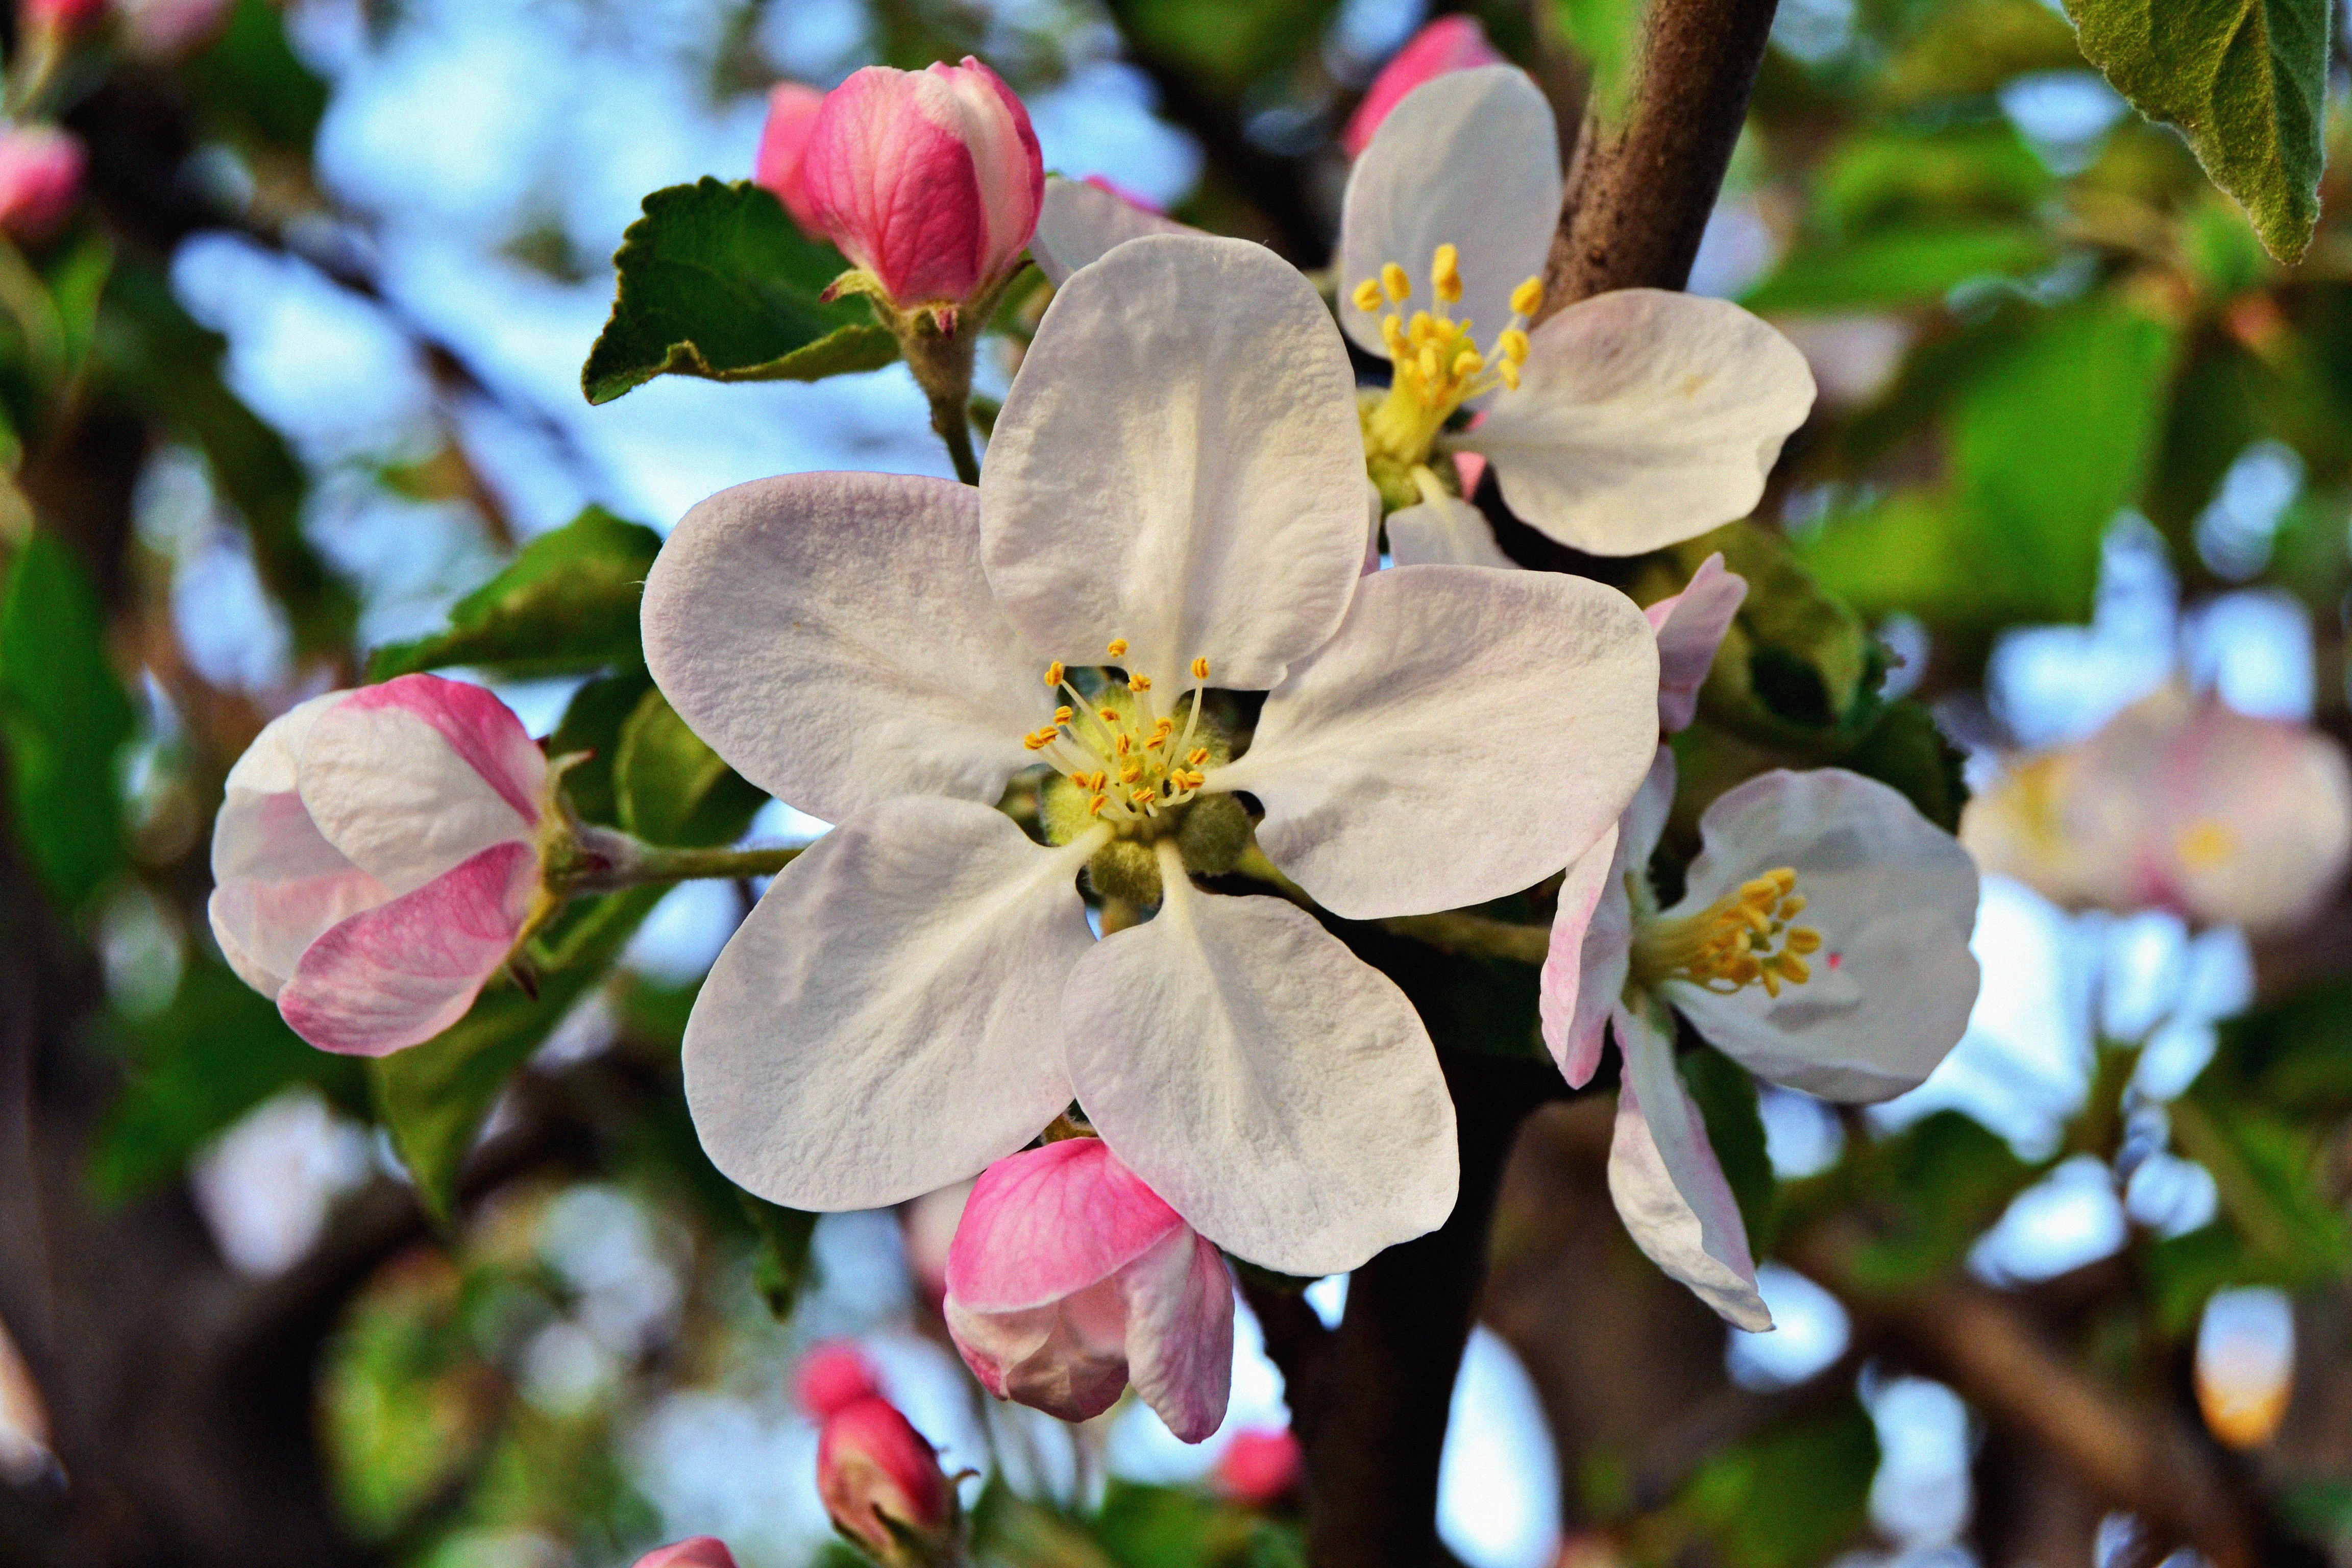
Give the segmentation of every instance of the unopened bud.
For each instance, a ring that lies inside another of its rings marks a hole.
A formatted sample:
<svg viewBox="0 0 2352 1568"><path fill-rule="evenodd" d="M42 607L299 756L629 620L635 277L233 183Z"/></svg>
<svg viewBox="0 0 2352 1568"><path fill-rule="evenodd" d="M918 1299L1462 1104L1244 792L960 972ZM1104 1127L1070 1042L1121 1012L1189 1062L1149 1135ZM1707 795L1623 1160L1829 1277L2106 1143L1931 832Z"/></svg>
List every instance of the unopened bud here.
<svg viewBox="0 0 2352 1568"><path fill-rule="evenodd" d="M1303 1465L1300 1447L1289 1428L1244 1431L1234 1436L1218 1464L1216 1475L1220 1489L1241 1501L1262 1507L1279 1501L1297 1487L1301 1478Z"/></svg>
<svg viewBox="0 0 2352 1568"><path fill-rule="evenodd" d="M874 1367L862 1350L849 1342L835 1342L814 1347L803 1358L793 1379L798 1404L813 1417L821 1421L858 1400L877 1397L881 1392Z"/></svg>
<svg viewBox="0 0 2352 1568"><path fill-rule="evenodd" d="M825 230L811 205L803 174L803 156L826 95L818 89L786 80L771 89L768 111L755 163L754 182L776 194L803 232L822 238Z"/></svg>
<svg viewBox="0 0 2352 1568"><path fill-rule="evenodd" d="M108 0L21 0L20 16L26 30L79 31L93 26L104 16Z"/></svg>
<svg viewBox="0 0 2352 1568"><path fill-rule="evenodd" d="M638 1560L634 1568L738 1568L728 1547L716 1538L700 1535L659 1548Z"/></svg>
<svg viewBox="0 0 2352 1568"><path fill-rule="evenodd" d="M1360 155L1381 122L1403 98L1430 79L1451 71L1506 62L1488 41L1479 22L1470 16L1455 14L1441 16L1424 26L1380 70L1341 133L1341 144L1350 158Z"/></svg>
<svg viewBox="0 0 2352 1568"><path fill-rule="evenodd" d="M21 240L37 241L52 237L64 224L79 200L88 159L80 140L68 132L49 124L25 124L0 131L0 231Z"/></svg>
<svg viewBox="0 0 2352 1568"><path fill-rule="evenodd" d="M936 1452L896 1407L877 1395L849 1402L827 1416L820 1433L817 1487L827 1511L840 1532L891 1568L922 1568L954 1561L960 1521L953 1487L939 1464Z"/></svg>

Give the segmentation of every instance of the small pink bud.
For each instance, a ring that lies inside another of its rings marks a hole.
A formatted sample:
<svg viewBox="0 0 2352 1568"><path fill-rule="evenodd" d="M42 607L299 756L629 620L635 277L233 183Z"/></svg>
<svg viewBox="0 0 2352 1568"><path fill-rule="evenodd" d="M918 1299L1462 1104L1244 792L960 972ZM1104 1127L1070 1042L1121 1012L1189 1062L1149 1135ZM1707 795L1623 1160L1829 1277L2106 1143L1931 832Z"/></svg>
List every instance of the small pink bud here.
<svg viewBox="0 0 2352 1568"><path fill-rule="evenodd" d="M79 201L88 159L82 143L73 133L49 124L26 124L0 131L0 230L23 240L37 241L54 235L68 218Z"/></svg>
<svg viewBox="0 0 2352 1568"><path fill-rule="evenodd" d="M701 1536L691 1538L657 1549L638 1560L634 1568L738 1568L728 1546L714 1537Z"/></svg>
<svg viewBox="0 0 2352 1568"><path fill-rule="evenodd" d="M1429 22L1391 58L1376 77L1340 134L1342 147L1350 158L1360 155L1381 122L1403 98L1425 81L1451 71L1506 62L1487 40L1480 22L1468 15L1450 14Z"/></svg>
<svg viewBox="0 0 2352 1568"><path fill-rule="evenodd" d="M76 31L94 25L104 14L109 0L21 0L20 16L26 29L44 28L59 31Z"/></svg>
<svg viewBox="0 0 2352 1568"><path fill-rule="evenodd" d="M980 294L1010 273L1034 230L1044 190L1043 158L1025 108L996 74L969 57L960 67L939 63L915 73L874 66L856 71L826 98L806 139L800 171L810 214L853 263L871 273L901 309L961 303Z"/></svg>
<svg viewBox="0 0 2352 1568"><path fill-rule="evenodd" d="M803 232L821 237L824 231L809 201L803 174L803 155L817 118L827 96L819 89L798 82L782 81L770 90L768 112L755 163L754 182L777 195Z"/></svg>
<svg viewBox="0 0 2352 1568"><path fill-rule="evenodd" d="M950 1249L944 1316L966 1363L991 1393L1076 1422L1108 1409L1129 1381L1180 1439L1201 1442L1222 1424L1228 1399L1234 1342L1232 1281L1221 1255L1096 1138L1074 1138L999 1160L979 1177Z"/></svg>
<svg viewBox="0 0 2352 1568"><path fill-rule="evenodd" d="M852 1403L879 1396L879 1384L874 1367L863 1351L850 1342L828 1342L814 1348L803 1358L795 1376L795 1394L800 1405L814 1418L822 1421Z"/></svg>
<svg viewBox="0 0 2352 1568"><path fill-rule="evenodd" d="M1260 1507L1277 1502L1298 1484L1304 1465L1300 1447L1289 1428L1245 1431L1236 1435L1219 1461L1217 1476L1220 1488L1230 1497Z"/></svg>
<svg viewBox="0 0 2352 1568"><path fill-rule="evenodd" d="M896 1407L877 1395L842 1405L826 1418L820 1433L818 1461L819 1493L836 1528L887 1564L912 1564L939 1559L955 1536L959 1511L952 1486L938 1463L937 1453Z"/></svg>

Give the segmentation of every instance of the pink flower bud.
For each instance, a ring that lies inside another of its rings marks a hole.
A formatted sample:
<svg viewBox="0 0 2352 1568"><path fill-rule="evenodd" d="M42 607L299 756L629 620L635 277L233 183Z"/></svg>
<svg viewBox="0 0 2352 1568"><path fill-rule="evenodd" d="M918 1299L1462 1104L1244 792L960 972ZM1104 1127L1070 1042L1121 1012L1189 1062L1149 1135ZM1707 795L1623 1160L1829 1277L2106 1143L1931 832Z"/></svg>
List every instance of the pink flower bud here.
<svg viewBox="0 0 2352 1568"><path fill-rule="evenodd" d="M540 885L535 837L548 764L512 712L484 689L423 674L310 700L268 725L229 773L211 851L215 884L208 912L225 957L247 983L274 999L294 1032L322 1050L376 1057L430 1038L461 1018L517 941Z"/></svg>
<svg viewBox="0 0 2352 1568"><path fill-rule="evenodd" d="M1045 187L1042 157L1027 112L1016 96L985 66L969 57L960 67L938 63L916 73L873 66L859 70L826 97L807 138L800 169L809 209L816 223L853 263L871 273L901 308L958 304L973 298L1009 274L1034 229Z"/></svg>
<svg viewBox="0 0 2352 1568"><path fill-rule="evenodd" d="M817 117L827 97L821 90L798 82L782 81L771 89L768 112L755 164L754 182L777 195L803 232L821 237L825 232L810 204L803 174L803 155Z"/></svg>
<svg viewBox="0 0 2352 1568"><path fill-rule="evenodd" d="M109 0L21 0L20 16L26 30L44 28L63 31L79 30L94 25L104 14Z"/></svg>
<svg viewBox="0 0 2352 1568"><path fill-rule="evenodd" d="M70 132L49 124L25 124L0 131L0 230L23 240L37 241L52 236L68 219L79 201L88 158L80 140Z"/></svg>
<svg viewBox="0 0 2352 1568"><path fill-rule="evenodd" d="M657 1549L638 1560L634 1568L738 1568L728 1546L714 1537L701 1536L691 1538Z"/></svg>
<svg viewBox="0 0 2352 1568"><path fill-rule="evenodd" d="M795 1394L801 1406L820 1422L852 1403L879 1396L879 1384L874 1367L863 1351L852 1342L843 1341L823 1344L811 1349L802 1361L795 1375Z"/></svg>
<svg viewBox="0 0 2352 1568"><path fill-rule="evenodd" d="M1434 18L1415 34L1379 72L1341 132L1341 145L1350 158L1360 155L1381 123L1405 96L1426 81L1447 72L1507 62L1487 40L1480 22L1468 15L1452 14Z"/></svg>
<svg viewBox="0 0 2352 1568"><path fill-rule="evenodd" d="M1245 1431L1235 1435L1218 1464L1217 1477L1221 1490L1240 1500L1261 1507L1278 1501L1298 1485L1304 1462L1298 1443L1289 1428Z"/></svg>
<svg viewBox="0 0 2352 1568"><path fill-rule="evenodd" d="M955 1535L959 1510L952 1487L938 1463L936 1452L897 1408L877 1395L844 1405L826 1418L820 1433L817 1488L835 1527L887 1563L911 1564L938 1559Z"/></svg>
<svg viewBox="0 0 2352 1568"><path fill-rule="evenodd" d="M1118 1161L1099 1139L1064 1140L996 1162L978 1179L950 1252L945 1320L966 1362L989 1392L1075 1422L1108 1409L1129 1381L1181 1439L1197 1443L1217 1430L1228 1402L1234 1341L1232 1283L1220 1253Z"/></svg>

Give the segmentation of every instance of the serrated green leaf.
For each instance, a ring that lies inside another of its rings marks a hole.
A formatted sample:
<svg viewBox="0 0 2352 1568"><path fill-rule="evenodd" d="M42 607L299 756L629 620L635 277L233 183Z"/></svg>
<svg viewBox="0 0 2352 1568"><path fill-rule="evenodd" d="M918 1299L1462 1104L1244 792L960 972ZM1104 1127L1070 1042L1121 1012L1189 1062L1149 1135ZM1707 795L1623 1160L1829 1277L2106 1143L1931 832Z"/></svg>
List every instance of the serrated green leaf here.
<svg viewBox="0 0 2352 1568"><path fill-rule="evenodd" d="M2266 249L2283 262L2299 259L2309 242L2319 212L2318 185L2323 166L2330 18L2330 0L2067 0L2083 53L2140 112L2179 128L2214 183L2243 205Z"/></svg>
<svg viewBox="0 0 2352 1568"><path fill-rule="evenodd" d="M637 618L645 578L661 544L655 531L591 506L571 523L532 540L505 569L452 607L448 631L378 649L368 666L371 681L453 665L479 666L510 676L554 675L604 668L643 666Z"/></svg>
<svg viewBox="0 0 2352 1568"><path fill-rule="evenodd" d="M896 342L854 298L823 303L818 296L847 266L836 250L803 236L772 193L749 182L724 183L707 175L695 184L669 187L648 195L614 258L619 279L613 313L583 369L583 389L592 405L610 401L659 374L677 374L722 381L815 378L877 368L898 357Z"/></svg>
<svg viewBox="0 0 2352 1568"><path fill-rule="evenodd" d="M444 1223L453 1216L461 1171L501 1090L604 973L667 889L658 886L635 889L574 904L531 948L541 957L536 998L504 982L494 982L463 1019L434 1039L369 1063L376 1108L428 1211Z"/></svg>
<svg viewBox="0 0 2352 1568"><path fill-rule="evenodd" d="M1738 1205L1752 1257L1762 1257L1772 1244L1778 1215L1778 1184L1769 1157L1757 1087L1748 1071L1712 1047L1684 1052L1678 1065L1685 1086L1702 1113L1708 1142Z"/></svg>
<svg viewBox="0 0 2352 1568"><path fill-rule="evenodd" d="M1948 221L1936 226L1894 229L1832 247L1797 250L1743 299L1742 304L1758 312L1848 310L1899 306L1938 300L1958 284L1988 276L2014 277L2046 264L2053 254L2049 240L2035 229L2018 225L1954 225Z"/></svg>
<svg viewBox="0 0 2352 1568"><path fill-rule="evenodd" d="M103 614L95 591L69 551L46 532L36 531L20 547L0 601L0 738L6 742L9 804L15 832L54 899L68 910L79 907L115 868L122 853L121 813L114 770L116 755L133 730L133 710L108 657Z"/></svg>
<svg viewBox="0 0 2352 1568"><path fill-rule="evenodd" d="M1847 1396L1833 1412L1788 1422L1713 1458L1696 1474L1678 1500L1678 1508L1707 1536L1728 1568L1807 1568L1826 1562L1863 1527L1880 1452L1874 1425L1857 1400Z"/></svg>
<svg viewBox="0 0 2352 1568"><path fill-rule="evenodd" d="M767 796L741 778L687 726L656 689L646 691L622 729L612 778L619 826L647 842L667 846L699 847L727 843L740 837Z"/></svg>

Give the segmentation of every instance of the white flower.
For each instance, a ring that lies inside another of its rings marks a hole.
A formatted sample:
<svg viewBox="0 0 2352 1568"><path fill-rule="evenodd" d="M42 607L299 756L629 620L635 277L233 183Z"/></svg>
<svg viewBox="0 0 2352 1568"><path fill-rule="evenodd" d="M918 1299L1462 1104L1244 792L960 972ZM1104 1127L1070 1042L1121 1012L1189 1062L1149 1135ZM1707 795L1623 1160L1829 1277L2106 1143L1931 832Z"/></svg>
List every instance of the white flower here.
<svg viewBox="0 0 2352 1568"><path fill-rule="evenodd" d="M1612 1026L1624 1067L1610 1182L1626 1226L1642 1249L1732 1322L1753 1331L1769 1327L1738 1213L1698 1113L1676 1077L1674 1012L1679 1011L1712 1045L1761 1078L1831 1100L1875 1102L1920 1083L1959 1039L1977 994L1979 970L1968 947L1977 906L1978 873L1966 852L1889 787L1840 769L1765 773L1720 795L1701 816L1702 851L1689 867L1684 898L1661 912L1645 871L1675 797L1674 754L1664 747L1614 838L1570 870L1541 981L1545 1038L1571 1086L1588 1082L1601 1061L1604 1024Z"/></svg>
<svg viewBox="0 0 2352 1568"><path fill-rule="evenodd" d="M1202 892L1189 872L1229 866L1244 843L1239 791L1261 803L1261 848L1328 910L1360 920L1473 904L1530 884L1586 852L1633 795L1654 738L1657 656L1647 621L1616 592L1576 577L1423 566L1360 576L1368 519L1352 382L1342 342L1310 285L1261 246L1159 235L1134 240L1070 279L1048 310L1003 409L979 492L939 480L866 475L789 476L722 492L683 521L651 573L643 612L649 665L677 710L733 765L782 800L841 825L780 875L713 968L686 1032L686 1089L705 1148L733 1180L775 1201L814 1210L883 1205L962 1179L1020 1148L1075 1098L1127 1164L1198 1231L1244 1258L1298 1274L1335 1272L1444 1221L1457 1182L1453 1110L1425 1029L1400 991L1289 902ZM1016 772L1043 761L1058 771L1043 798L1058 843L1040 846L991 804ZM1095 942L1075 880L1081 868L1157 917ZM1204 687L1267 692L1246 750L1235 759L1201 698Z"/></svg>
<svg viewBox="0 0 2352 1568"><path fill-rule="evenodd" d="M1598 555L1633 555L1689 538L1753 510L1785 437L1804 421L1816 388L1801 353L1766 323L1729 302L1645 288L1615 291L1571 304L1530 331L1562 191L1553 115L1538 89L1516 67L1490 66L1443 74L1416 88L1387 116L1350 173L1340 236L1341 324L1355 342L1395 365L1391 391L1367 403L1363 427L1373 476L1406 526L1457 538L1476 516L1413 517L1444 492L1429 460L1441 446L1486 456L1513 512L1556 541ZM1447 427L1464 408L1484 412L1469 429Z"/></svg>

